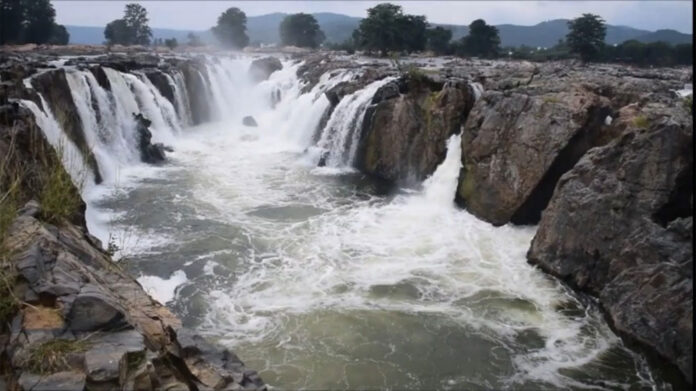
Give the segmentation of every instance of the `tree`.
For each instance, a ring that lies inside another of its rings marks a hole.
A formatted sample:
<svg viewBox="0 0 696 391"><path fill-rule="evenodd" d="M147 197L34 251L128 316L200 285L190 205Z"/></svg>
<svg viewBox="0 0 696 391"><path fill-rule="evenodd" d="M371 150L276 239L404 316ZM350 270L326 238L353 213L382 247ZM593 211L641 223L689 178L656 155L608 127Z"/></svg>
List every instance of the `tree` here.
<svg viewBox="0 0 696 391"><path fill-rule="evenodd" d="M171 50L175 49L178 45L178 42L176 38L172 38L170 39L166 39L164 40L164 44Z"/></svg>
<svg viewBox="0 0 696 391"><path fill-rule="evenodd" d="M147 14L147 10L139 4L132 3L126 5L125 10L124 20L129 29L131 29L134 40L133 44L144 45L149 45L152 37L152 33L148 24L149 20Z"/></svg>
<svg viewBox="0 0 696 391"><path fill-rule="evenodd" d="M148 23L147 10L138 4L127 4L124 10L124 17L113 21L108 24L104 30L104 34L108 44L135 45L149 45L152 37L152 33Z"/></svg>
<svg viewBox="0 0 696 391"><path fill-rule="evenodd" d="M246 23L247 19L245 13L239 9L234 7L228 9L219 16L216 26L211 29L219 41L226 47L238 49L242 48L248 45L249 39L246 33Z"/></svg>
<svg viewBox="0 0 696 391"><path fill-rule="evenodd" d="M0 0L0 44L10 44L33 43L41 44L46 43L54 43L67 44L69 40L69 36L65 27L55 24L55 11L49 0Z"/></svg>
<svg viewBox="0 0 696 391"><path fill-rule="evenodd" d="M53 24L52 34L49 40L49 43L55 45L67 45L69 42L69 38L70 36L66 28L63 25Z"/></svg>
<svg viewBox="0 0 696 391"><path fill-rule="evenodd" d="M131 45L135 43L135 32L129 27L124 19L118 19L108 23L104 31L104 34L108 45L118 44L123 45Z"/></svg>
<svg viewBox="0 0 696 391"><path fill-rule="evenodd" d="M570 30L566 37L566 40L570 48L572 53L579 55L584 62L590 61L596 58L601 52L604 45L604 41L606 33L606 28L604 20L600 16L592 14L584 14L580 17L569 21L568 24Z"/></svg>
<svg viewBox="0 0 696 391"><path fill-rule="evenodd" d="M282 44L288 46L308 47L315 48L319 46L324 41L325 37L316 19L311 15L303 13L297 13L285 17L280 25L280 36Z"/></svg>
<svg viewBox="0 0 696 391"><path fill-rule="evenodd" d="M427 49L432 51L436 54L444 54L450 51L450 43L452 36L452 31L448 29L439 26L434 28L429 29L426 31L427 43L426 45Z"/></svg>
<svg viewBox="0 0 696 391"><path fill-rule="evenodd" d="M353 33L353 40L357 46L370 52L377 50L384 57L388 51L406 51L410 52L424 49L426 42L426 30L427 22L425 16L404 15L401 6L388 3L383 3L368 9L368 17L362 20L358 28Z"/></svg>
<svg viewBox="0 0 696 391"><path fill-rule="evenodd" d="M500 50L500 40L497 28L491 25L487 25L485 21L481 19L477 19L469 25L469 34L462 38L463 48L464 52L469 55L487 58L496 58Z"/></svg>
<svg viewBox="0 0 696 391"><path fill-rule="evenodd" d="M203 46L203 44L200 38L195 33L191 32L189 32L187 36L188 40L187 45L190 46L194 47Z"/></svg>

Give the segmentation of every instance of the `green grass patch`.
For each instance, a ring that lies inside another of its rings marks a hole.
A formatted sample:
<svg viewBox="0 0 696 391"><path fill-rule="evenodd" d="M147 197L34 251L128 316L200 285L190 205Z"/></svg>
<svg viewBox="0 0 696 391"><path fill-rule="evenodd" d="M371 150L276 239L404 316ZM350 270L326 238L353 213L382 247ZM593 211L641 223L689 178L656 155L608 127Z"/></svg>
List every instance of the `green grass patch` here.
<svg viewBox="0 0 696 391"><path fill-rule="evenodd" d="M43 185L39 197L39 201L41 209L41 216L44 220L55 224L59 224L66 220L70 220L78 211L82 202L78 189L73 183L71 177L62 166L59 159L50 159L54 161L46 166L47 172L43 181Z"/></svg>
<svg viewBox="0 0 696 391"><path fill-rule="evenodd" d="M73 353L78 353L86 351L89 347L89 343L84 340L55 339L43 343L30 349L29 355L27 361L26 366L31 372L41 374L48 374L63 370L69 366L67 360L68 356Z"/></svg>
<svg viewBox="0 0 696 391"><path fill-rule="evenodd" d="M688 111L693 114L693 95L690 95L683 99L683 107Z"/></svg>

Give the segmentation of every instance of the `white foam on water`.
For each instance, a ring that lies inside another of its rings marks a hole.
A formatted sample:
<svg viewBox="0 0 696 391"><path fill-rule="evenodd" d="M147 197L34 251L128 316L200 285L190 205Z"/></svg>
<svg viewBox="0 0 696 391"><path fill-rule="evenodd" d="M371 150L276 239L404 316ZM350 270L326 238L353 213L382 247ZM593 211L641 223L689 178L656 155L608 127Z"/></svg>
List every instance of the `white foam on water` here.
<svg viewBox="0 0 696 391"><path fill-rule="evenodd" d="M179 270L170 275L169 279L165 279L155 276L142 276L136 279L143 287L146 292L156 300L163 304L167 303L174 300L177 288L188 281L187 277L184 271Z"/></svg>

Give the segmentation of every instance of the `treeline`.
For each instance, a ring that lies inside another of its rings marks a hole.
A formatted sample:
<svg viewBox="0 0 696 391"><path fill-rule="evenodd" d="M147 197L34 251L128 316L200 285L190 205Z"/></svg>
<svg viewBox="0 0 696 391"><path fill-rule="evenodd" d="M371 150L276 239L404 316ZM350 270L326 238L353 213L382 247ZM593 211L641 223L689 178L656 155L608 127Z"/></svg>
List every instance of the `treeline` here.
<svg viewBox="0 0 696 391"><path fill-rule="evenodd" d="M49 0L0 0L0 45L7 44L24 44L29 43L66 45L69 41L69 35L64 26L55 23L55 11Z"/></svg>

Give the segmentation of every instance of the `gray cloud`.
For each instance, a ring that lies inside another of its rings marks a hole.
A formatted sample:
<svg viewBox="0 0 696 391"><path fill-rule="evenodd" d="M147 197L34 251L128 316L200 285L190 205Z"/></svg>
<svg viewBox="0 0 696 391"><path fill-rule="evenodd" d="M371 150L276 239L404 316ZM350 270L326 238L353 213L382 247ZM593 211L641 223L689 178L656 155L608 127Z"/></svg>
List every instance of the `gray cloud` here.
<svg viewBox="0 0 696 391"><path fill-rule="evenodd" d="M691 34L693 24L692 1L483 1L393 1L402 6L406 12L426 15L431 22L453 24L467 24L480 17L493 24L513 24L532 25L546 20L575 17L583 13L598 13L610 24L630 26L650 30L669 28ZM362 17L366 15L366 9L381 2L377 1L137 1L149 10L151 26L189 30L204 30L214 25L219 14L229 7L238 7L250 15L258 15L276 12L292 13L297 12L333 12ZM54 1L58 22L64 24L90 26L102 26L114 19L121 17L124 5L132 1Z"/></svg>

